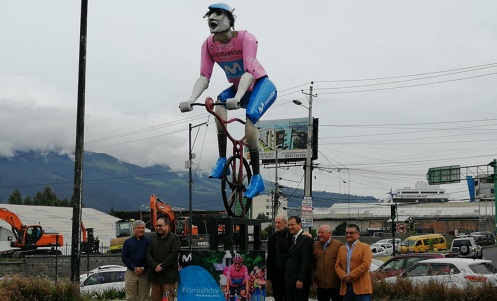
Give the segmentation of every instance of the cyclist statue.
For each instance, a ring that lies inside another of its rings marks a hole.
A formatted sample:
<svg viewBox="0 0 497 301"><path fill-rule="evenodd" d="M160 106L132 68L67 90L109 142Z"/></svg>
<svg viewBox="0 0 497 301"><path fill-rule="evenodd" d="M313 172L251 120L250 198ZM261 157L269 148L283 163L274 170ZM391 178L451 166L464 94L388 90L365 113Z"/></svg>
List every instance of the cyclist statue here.
<svg viewBox="0 0 497 301"><path fill-rule="evenodd" d="M192 93L188 101L180 103L180 111L185 112L192 110L192 105L208 87L214 64L217 63L225 72L227 79L232 85L218 95L217 100L226 104L216 106L216 111L223 119L227 119L227 110L238 109L242 107L246 109L245 137L248 145L253 175L244 197L252 198L264 191L264 183L260 174L257 129L255 125L276 99L277 93L275 85L269 80L265 70L256 57L257 53L257 40L254 35L244 30L234 31L235 16L233 14L234 9L222 2L208 7L208 11L204 16L207 20L211 34L203 43L201 53L201 69L200 76L195 83ZM220 125L216 120L218 133L219 158L209 177L214 178L220 178L226 161L227 136Z"/></svg>

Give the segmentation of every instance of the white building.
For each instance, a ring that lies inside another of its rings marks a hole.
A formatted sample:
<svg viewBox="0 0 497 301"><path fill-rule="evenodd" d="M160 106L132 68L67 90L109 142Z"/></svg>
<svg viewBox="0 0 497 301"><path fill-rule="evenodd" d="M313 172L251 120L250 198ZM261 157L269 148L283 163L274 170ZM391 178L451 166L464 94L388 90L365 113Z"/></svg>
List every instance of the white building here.
<svg viewBox="0 0 497 301"><path fill-rule="evenodd" d="M445 202L449 201L450 194L445 194L445 189L441 189L439 185L430 185L426 182L421 181L416 183L414 188L406 187L399 189L395 190L385 201L387 203L422 203L441 202Z"/></svg>
<svg viewBox="0 0 497 301"><path fill-rule="evenodd" d="M261 213L263 214L271 220L273 219L273 195L259 195L252 199L252 217L255 218ZM275 216L282 214L286 215L286 211L282 208L288 206L288 202L286 198L282 196L279 196L279 200L280 204L279 203L278 209Z"/></svg>

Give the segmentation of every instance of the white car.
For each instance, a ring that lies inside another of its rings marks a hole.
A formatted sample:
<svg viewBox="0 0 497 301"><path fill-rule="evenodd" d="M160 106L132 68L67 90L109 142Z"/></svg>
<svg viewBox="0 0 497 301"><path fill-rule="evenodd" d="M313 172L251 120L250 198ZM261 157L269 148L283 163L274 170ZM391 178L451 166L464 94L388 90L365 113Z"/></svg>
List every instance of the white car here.
<svg viewBox="0 0 497 301"><path fill-rule="evenodd" d="M379 240L374 244L379 244L388 243L392 244L392 238L388 239L383 239ZM395 238L395 244L399 244L403 241L399 238Z"/></svg>
<svg viewBox="0 0 497 301"><path fill-rule="evenodd" d="M105 265L96 268L84 274L80 275L80 292L83 294L91 295L95 293L102 293L109 290L124 290L124 275L127 268L125 266L113 265Z"/></svg>
<svg viewBox="0 0 497 301"><path fill-rule="evenodd" d="M438 282L450 287L456 287L462 289L466 288L469 284L479 285L485 282L497 287L497 268L492 265L492 261L487 260L460 258L438 258L420 261L404 272L398 277L384 278L387 283L395 283L400 278L409 279L414 284L426 284L432 281Z"/></svg>
<svg viewBox="0 0 497 301"><path fill-rule="evenodd" d="M380 247L385 251L386 255L392 255L393 253L393 245L390 243L378 243L378 242L370 245L370 246L372 249L376 247Z"/></svg>
<svg viewBox="0 0 497 301"><path fill-rule="evenodd" d="M380 246L376 246L370 245L371 250L373 254L373 257L383 257L388 256L385 249L384 248Z"/></svg>

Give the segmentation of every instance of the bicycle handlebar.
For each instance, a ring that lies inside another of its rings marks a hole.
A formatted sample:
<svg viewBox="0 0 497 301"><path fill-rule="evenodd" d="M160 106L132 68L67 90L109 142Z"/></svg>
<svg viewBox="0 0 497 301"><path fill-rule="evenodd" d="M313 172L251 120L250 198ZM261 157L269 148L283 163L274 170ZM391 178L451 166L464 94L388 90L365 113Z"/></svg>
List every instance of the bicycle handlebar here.
<svg viewBox="0 0 497 301"><path fill-rule="evenodd" d="M222 123L227 124L231 123L235 121L245 124L245 121L242 120L238 118L234 118L227 120L225 120L214 111L214 106L219 105L225 105L225 103L221 102L214 102L214 101L211 97L207 97L204 103L192 103L191 106L204 106L209 113L215 116L217 120L222 121Z"/></svg>

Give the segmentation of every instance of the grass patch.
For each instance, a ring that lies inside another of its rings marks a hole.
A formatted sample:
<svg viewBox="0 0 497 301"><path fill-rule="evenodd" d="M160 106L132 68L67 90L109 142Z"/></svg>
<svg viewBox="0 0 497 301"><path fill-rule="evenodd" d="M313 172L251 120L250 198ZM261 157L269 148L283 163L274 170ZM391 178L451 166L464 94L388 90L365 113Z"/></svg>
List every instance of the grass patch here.
<svg viewBox="0 0 497 301"><path fill-rule="evenodd" d="M117 290L110 289L103 292L102 293L94 292L88 295L83 295L87 298L93 300L121 300L126 299L125 289Z"/></svg>

